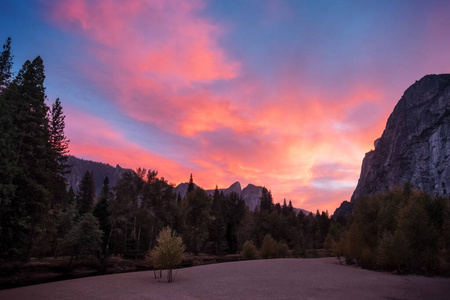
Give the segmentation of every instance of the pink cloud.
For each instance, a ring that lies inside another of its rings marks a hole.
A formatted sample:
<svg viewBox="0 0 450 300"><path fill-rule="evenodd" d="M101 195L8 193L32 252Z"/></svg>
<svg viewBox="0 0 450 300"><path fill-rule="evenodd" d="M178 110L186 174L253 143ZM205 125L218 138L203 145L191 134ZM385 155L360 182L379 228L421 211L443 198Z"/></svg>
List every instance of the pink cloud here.
<svg viewBox="0 0 450 300"><path fill-rule="evenodd" d="M157 154L129 140L116 128L107 121L81 111L69 106L66 110L66 134L71 140L69 147L70 154L83 158L115 165L119 163L123 167L135 170L139 167L143 167L153 169L160 171L159 175L177 183L185 180L186 175L190 170L177 162Z"/></svg>
<svg viewBox="0 0 450 300"><path fill-rule="evenodd" d="M135 120L154 125L167 133L190 139L196 139L200 142L183 163L168 159L129 140L120 128L114 128L109 122L74 109L67 114L68 134L72 141L71 150L73 154L134 169L140 166L159 170L161 175L174 182L186 181L192 172L197 183L206 188L226 187L235 181L264 185L271 189L277 202L285 198L293 200L294 205L311 210L336 208L342 200L350 199L351 191L347 184L357 178L362 157L382 131L386 117L382 112L372 118L363 117L364 128L349 112L367 110L364 104L376 105L385 96L378 88L362 83L339 97L301 82L298 75L287 70L280 73L270 89L248 66L231 57L218 41L225 30L199 14L203 7L203 1L138 0L130 1L71 0L55 2L51 20L66 30L76 33L90 41L87 51L95 63L81 63L79 67L88 79L94 83L105 99L109 99L125 114ZM312 188L313 182L343 185L343 189ZM321 168L328 165L346 165L345 173ZM217 82L228 82L227 91L215 91L213 85ZM285 6L280 6L280 14L286 13Z"/></svg>

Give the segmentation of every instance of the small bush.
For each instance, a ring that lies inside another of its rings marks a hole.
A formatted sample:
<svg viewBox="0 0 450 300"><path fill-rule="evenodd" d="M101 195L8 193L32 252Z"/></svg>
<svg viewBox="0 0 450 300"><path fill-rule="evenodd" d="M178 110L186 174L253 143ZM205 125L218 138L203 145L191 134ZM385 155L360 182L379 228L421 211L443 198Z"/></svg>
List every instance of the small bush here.
<svg viewBox="0 0 450 300"><path fill-rule="evenodd" d="M252 260L257 258L258 256L258 252L256 247L252 241L247 240L244 244L243 246L242 253L244 259L248 260Z"/></svg>
<svg viewBox="0 0 450 300"><path fill-rule="evenodd" d="M260 253L262 258L266 259L270 258L274 258L277 256L278 250L278 243L274 240L270 234L268 234L264 237Z"/></svg>
<svg viewBox="0 0 450 300"><path fill-rule="evenodd" d="M288 257L289 251L289 246L284 242L280 243L276 243L278 244L277 254L277 257L283 258Z"/></svg>

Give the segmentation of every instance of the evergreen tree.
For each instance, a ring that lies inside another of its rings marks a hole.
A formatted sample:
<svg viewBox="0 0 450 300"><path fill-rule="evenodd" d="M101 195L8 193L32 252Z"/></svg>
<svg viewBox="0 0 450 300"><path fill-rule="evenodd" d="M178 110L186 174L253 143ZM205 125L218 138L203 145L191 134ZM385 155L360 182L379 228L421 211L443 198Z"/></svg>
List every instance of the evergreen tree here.
<svg viewBox="0 0 450 300"><path fill-rule="evenodd" d="M290 214L294 213L294 209L291 201L290 199L288 206L288 214Z"/></svg>
<svg viewBox="0 0 450 300"><path fill-rule="evenodd" d="M77 206L80 215L84 214L88 212L92 212L95 195L95 185L94 181L93 172L86 171L81 180L79 187L79 191L76 197Z"/></svg>
<svg viewBox="0 0 450 300"><path fill-rule="evenodd" d="M281 213L284 215L282 216L287 216L289 213L289 211L286 200L285 198L283 204L281 208Z"/></svg>
<svg viewBox="0 0 450 300"><path fill-rule="evenodd" d="M194 191L195 188L193 180L192 173L190 174L190 178L188 186L187 193L189 193L193 191Z"/></svg>
<svg viewBox="0 0 450 300"><path fill-rule="evenodd" d="M109 245L116 253L125 254L127 240L133 228L131 221L131 216L133 211L132 206L135 197L133 183L136 177L135 173L130 171L123 174L114 187L115 195L110 201L109 210L110 215L109 222L111 225L111 229L109 235ZM111 252L107 253L113 253L112 249Z"/></svg>
<svg viewBox="0 0 450 300"><path fill-rule="evenodd" d="M6 149L2 151L1 165L7 167L3 171L6 175L2 183L2 194L6 194L5 205L2 209L1 232L2 247L1 256L18 259L27 260L31 251L36 234L44 229L44 219L49 217L51 192L49 185L51 177L49 173L48 144L49 136L46 99L44 84L45 77L42 58L38 57L31 62L27 61L7 89L1 92L2 105L6 110L1 119L2 127L6 129L4 141Z"/></svg>
<svg viewBox="0 0 450 300"><path fill-rule="evenodd" d="M185 218L185 238L188 249L196 254L203 249L205 243L208 237L208 227L212 219L211 212L211 199L203 189L197 188L186 195L184 206Z"/></svg>
<svg viewBox="0 0 450 300"><path fill-rule="evenodd" d="M6 42L3 46L3 51L0 57L0 93L6 88L7 88L11 81L12 75L11 69L13 64L12 60L13 56L11 54L11 39L12 38L8 37Z"/></svg>
<svg viewBox="0 0 450 300"><path fill-rule="evenodd" d="M99 223L99 226L103 233L103 238L102 251L104 256L108 256L107 249L108 249L109 235L111 227L109 220L110 216L109 209L109 202L112 197L112 194L109 187L109 178L106 176L104 180L102 190L99 199L93 211L93 214L97 219Z"/></svg>
<svg viewBox="0 0 450 300"><path fill-rule="evenodd" d="M213 252L220 255L223 250L222 243L224 242L226 227L223 209L224 197L225 197L223 193L219 192L218 187L216 186L213 197L212 206L212 214L214 221L210 223L209 232L209 240L214 243L214 248Z"/></svg>
<svg viewBox="0 0 450 300"><path fill-rule="evenodd" d="M268 188L263 187L262 192L262 194L260 200L260 211L266 211L270 212L274 209L274 205L271 192L266 189Z"/></svg>
<svg viewBox="0 0 450 300"><path fill-rule="evenodd" d="M225 219L226 225L226 239L229 250L229 252L234 253L238 252L238 244L237 231L240 224L245 214L245 203L243 199L235 191L225 196L223 203L224 203L224 207L223 211Z"/></svg>
<svg viewBox="0 0 450 300"><path fill-rule="evenodd" d="M11 72L12 58L10 50L10 37L7 42L3 47L4 50L0 58L0 239L3 243L0 243L0 258L5 256L9 251L9 246L8 242L11 237L10 230L11 215L9 215L11 207L11 202L14 197L16 186L13 182L13 178L18 171L16 160L15 134L16 130L13 123L15 111L13 110L12 89L4 90L9 84Z"/></svg>
<svg viewBox="0 0 450 300"><path fill-rule="evenodd" d="M50 135L49 144L50 144L49 157L50 170L52 178L51 182L52 186L53 199L52 204L53 208L56 204L61 204L66 193L67 182L64 175L67 173L68 166L67 161L68 145L69 141L66 137L64 132L65 126L65 118L59 98L57 98L50 110L49 117L50 121L49 128Z"/></svg>
<svg viewBox="0 0 450 300"><path fill-rule="evenodd" d="M81 218L75 225L68 233L64 239L62 243L65 250L71 257L71 263L74 257L82 257L90 255L98 255L101 250L102 236L103 232L100 230L98 222L96 218L90 213L85 213Z"/></svg>

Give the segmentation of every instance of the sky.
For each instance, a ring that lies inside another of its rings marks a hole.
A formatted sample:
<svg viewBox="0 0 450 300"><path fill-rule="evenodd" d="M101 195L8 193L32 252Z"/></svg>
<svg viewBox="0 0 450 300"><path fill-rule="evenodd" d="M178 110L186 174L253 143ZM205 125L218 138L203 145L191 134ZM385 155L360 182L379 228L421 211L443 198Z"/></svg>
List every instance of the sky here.
<svg viewBox="0 0 450 300"><path fill-rule="evenodd" d="M16 73L26 60L40 55L44 61L46 76L45 86L49 104L59 96L66 116L66 134L70 141L70 155L132 169L140 167L155 170L172 184L187 182L192 172L195 184L207 189L226 188L238 180L244 188L249 183L266 186L272 192L275 203L290 199L294 206L313 211L329 211L331 215L343 200L349 200L357 184L364 154L374 148L373 141L382 135L387 119L405 90L417 80L428 74L450 73L450 1L382 0L378 1L198 0L2 0L0 4L0 43L11 37Z"/></svg>

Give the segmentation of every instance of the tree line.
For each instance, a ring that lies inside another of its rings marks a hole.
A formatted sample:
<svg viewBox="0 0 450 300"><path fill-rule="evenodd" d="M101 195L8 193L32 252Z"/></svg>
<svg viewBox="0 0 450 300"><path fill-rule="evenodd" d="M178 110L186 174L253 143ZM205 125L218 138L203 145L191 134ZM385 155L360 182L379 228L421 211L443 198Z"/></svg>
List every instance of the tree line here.
<svg viewBox="0 0 450 300"><path fill-rule="evenodd" d="M271 192L265 188L262 189L261 203L257 211L250 211L241 196L234 192L227 194L216 188L212 197L203 189L195 186L191 175L187 193L184 197L175 192L174 186L170 184L163 178L158 177L157 171L138 168L136 172L125 172L114 187L110 189L108 180L106 176L101 192L95 205L93 172L87 171L82 178L77 195L73 195L66 205L80 216L91 214L98 220L102 233L101 250L96 254L106 257L112 255L121 255L127 258L141 259L155 246L159 232L167 226L181 236L188 252L195 254L204 253L216 255L240 253L246 241L252 241L256 247L262 247L265 239L269 236L276 241L284 244L297 256L304 256L307 249L322 249L332 221L325 212L306 215L302 212L296 213L291 202L282 205L273 203Z"/></svg>
<svg viewBox="0 0 450 300"><path fill-rule="evenodd" d="M408 183L403 186L394 188L390 191L373 196L364 196L357 201L353 215L348 219L346 227L333 225L328 236L328 246L333 249L336 255L344 258L347 263L360 265L365 268L392 271L400 273L443 274L450 271L450 203L448 198L428 194L418 190Z"/></svg>
<svg viewBox="0 0 450 300"><path fill-rule="evenodd" d="M65 135L65 117L60 99L49 105L44 86L45 74L43 60L38 56L32 61L26 61L16 75L12 73L13 59L11 52L11 40L9 37L3 47L0 61L0 261L27 260L33 257L68 255L72 258L90 255L106 258L111 255L121 255L128 258L143 258L156 244L158 233L165 227L169 227L181 236L188 252L218 254L239 253L246 241L252 241L258 247L262 247L264 238L269 235L275 240L285 244L297 255L304 255L307 248L322 248L331 221L325 212L305 216L302 212L296 214L291 203L274 204L270 191L263 188L260 207L254 212L250 211L241 197L235 193L225 194L216 188L213 196L209 196L202 188L195 188L191 175L187 194L183 197L174 191L174 186L170 184L154 170L138 169L134 172L125 172L115 186L110 188L109 179L105 178L100 195L95 195L94 174L88 170L84 175L76 193L68 185L64 175L70 170L67 161L69 140Z"/></svg>

